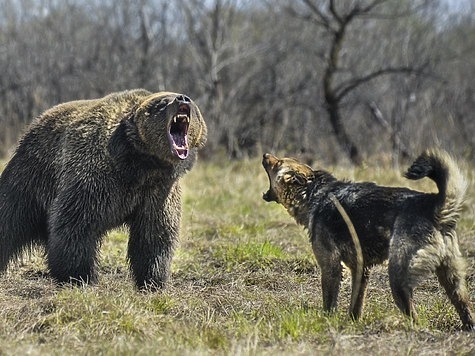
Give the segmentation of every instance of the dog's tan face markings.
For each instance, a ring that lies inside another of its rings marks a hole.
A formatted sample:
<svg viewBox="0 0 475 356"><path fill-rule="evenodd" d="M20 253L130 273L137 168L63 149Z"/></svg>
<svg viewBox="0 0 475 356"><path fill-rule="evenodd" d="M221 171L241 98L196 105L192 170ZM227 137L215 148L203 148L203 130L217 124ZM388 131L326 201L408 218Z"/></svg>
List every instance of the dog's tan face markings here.
<svg viewBox="0 0 475 356"><path fill-rule="evenodd" d="M263 195L263 199L269 202L274 201L283 205L288 208L294 205L297 195L301 195L303 190L314 177L314 172L312 168L291 158L279 158L267 152L263 157L262 164L268 176L270 185L269 190Z"/></svg>

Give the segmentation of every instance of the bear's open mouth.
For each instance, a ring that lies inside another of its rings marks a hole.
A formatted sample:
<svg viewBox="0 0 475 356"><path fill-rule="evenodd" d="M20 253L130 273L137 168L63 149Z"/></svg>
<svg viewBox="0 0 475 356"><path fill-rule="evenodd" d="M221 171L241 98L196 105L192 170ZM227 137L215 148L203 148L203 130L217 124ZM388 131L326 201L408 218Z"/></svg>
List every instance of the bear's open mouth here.
<svg viewBox="0 0 475 356"><path fill-rule="evenodd" d="M187 134L189 126L190 120L190 109L189 105L185 104L180 104L178 108L177 114L173 117L169 125L168 136L169 141L171 150L174 155L183 160L187 158L189 149L188 144L188 138Z"/></svg>

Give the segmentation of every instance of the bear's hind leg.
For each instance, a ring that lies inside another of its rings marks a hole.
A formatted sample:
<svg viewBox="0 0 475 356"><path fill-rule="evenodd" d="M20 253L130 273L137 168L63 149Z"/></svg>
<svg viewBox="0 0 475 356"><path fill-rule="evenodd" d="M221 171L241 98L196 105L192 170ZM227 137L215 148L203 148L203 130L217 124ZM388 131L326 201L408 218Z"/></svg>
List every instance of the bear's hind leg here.
<svg viewBox="0 0 475 356"><path fill-rule="evenodd" d="M45 243L47 238L46 216L43 210L29 197L24 194L19 193L4 186L0 186L0 272L4 272L10 261L20 257L22 253L30 248L37 243Z"/></svg>
<svg viewBox="0 0 475 356"><path fill-rule="evenodd" d="M49 270L52 277L61 283L72 283L76 284L89 283L94 283L97 279L96 270L98 250L100 246L100 240L105 231L97 222L98 218L94 211L81 202L88 197L83 197L79 194L69 196L61 194L56 200L50 217L49 226L49 237L47 247L47 257Z"/></svg>
<svg viewBox="0 0 475 356"><path fill-rule="evenodd" d="M90 236L87 238L80 236L72 230L62 229L62 233L57 230L52 233L48 242L47 253L48 266L52 277L61 283L86 284L97 282L96 268L97 260L96 261L97 249L97 237Z"/></svg>

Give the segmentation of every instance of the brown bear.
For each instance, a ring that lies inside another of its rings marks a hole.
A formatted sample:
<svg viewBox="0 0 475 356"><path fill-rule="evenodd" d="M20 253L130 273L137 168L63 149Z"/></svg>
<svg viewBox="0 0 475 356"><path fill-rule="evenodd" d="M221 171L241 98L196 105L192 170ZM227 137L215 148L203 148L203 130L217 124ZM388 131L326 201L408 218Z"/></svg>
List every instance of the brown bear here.
<svg viewBox="0 0 475 356"><path fill-rule="evenodd" d="M138 89L111 94L99 99L68 102L51 108L36 119L21 140L13 156L0 177L0 271L4 271L10 261L34 245L43 245L46 249L47 262L51 274L58 282L89 283L97 281L97 257L102 237L109 230L124 224L129 227L128 259L137 288L162 288L168 277L175 243L178 237L181 217L181 198L179 178L192 168L199 148L203 147L206 141L206 126L198 107L187 95L168 92L151 93L145 90Z"/></svg>

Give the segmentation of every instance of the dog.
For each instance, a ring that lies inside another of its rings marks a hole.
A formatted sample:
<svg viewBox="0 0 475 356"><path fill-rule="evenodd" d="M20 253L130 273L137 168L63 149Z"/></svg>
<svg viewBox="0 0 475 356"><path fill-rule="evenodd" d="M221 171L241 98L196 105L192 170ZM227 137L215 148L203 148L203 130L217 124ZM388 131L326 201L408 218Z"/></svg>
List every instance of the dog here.
<svg viewBox="0 0 475 356"><path fill-rule="evenodd" d="M413 290L429 272L435 273L457 311L465 329L474 331L474 318L470 309L465 277L465 263L459 249L455 228L459 218L467 183L456 163L446 151L432 149L424 152L414 161L405 174L406 178L416 180L428 177L436 183L439 193L425 193L401 187L384 187L371 182L352 182L338 179L325 170L316 170L292 158L280 158L268 153L264 154L262 164L269 178L270 187L263 197L266 202L276 202L284 206L297 223L307 228L317 262L320 268L324 310L332 312L336 309L342 273L342 262L352 271L352 300L349 312L351 317L357 319L361 316L370 268L387 260L390 284L393 298L398 308L417 323L417 315L413 300ZM357 259L359 251L363 260Z"/></svg>

